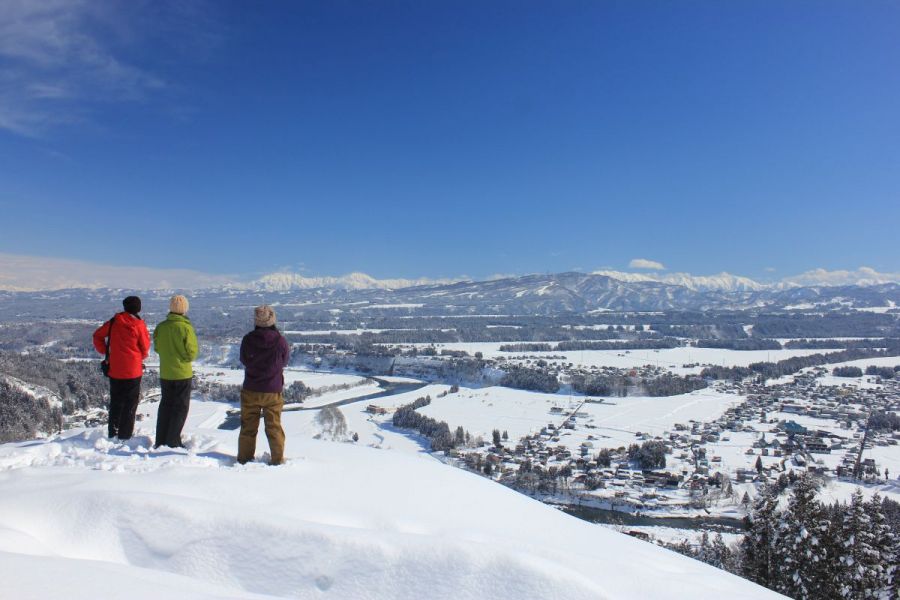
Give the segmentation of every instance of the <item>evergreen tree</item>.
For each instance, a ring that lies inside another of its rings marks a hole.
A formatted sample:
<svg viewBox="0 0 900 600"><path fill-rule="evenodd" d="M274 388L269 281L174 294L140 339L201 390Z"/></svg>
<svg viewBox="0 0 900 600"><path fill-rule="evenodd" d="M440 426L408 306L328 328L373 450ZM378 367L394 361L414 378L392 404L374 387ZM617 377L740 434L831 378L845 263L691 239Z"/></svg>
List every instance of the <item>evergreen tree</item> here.
<svg viewBox="0 0 900 600"><path fill-rule="evenodd" d="M831 579L828 575L829 542L829 524L823 513L823 509L816 499L817 483L810 475L802 475L794 485L788 507L779 522L775 550L779 566L775 584L775 590L797 600L815 600L832 597Z"/></svg>
<svg viewBox="0 0 900 600"><path fill-rule="evenodd" d="M865 505L861 491L858 487L852 495L851 502L843 511L843 517L838 527L839 535L835 558L831 575L835 586L842 598L866 598L873 597L875 589L882 587L884 566L876 548L872 521L867 513L871 507Z"/></svg>
<svg viewBox="0 0 900 600"><path fill-rule="evenodd" d="M711 544L711 549L714 560L713 565L721 569L731 572L735 572L734 556L732 551L725 542L721 533L717 533Z"/></svg>
<svg viewBox="0 0 900 600"><path fill-rule="evenodd" d="M865 510L871 518L873 543L875 557L882 570L880 577L883 589L887 591L887 598L900 598L900 555L900 537L892 529L887 520L884 508L884 502L877 492L870 501Z"/></svg>
<svg viewBox="0 0 900 600"><path fill-rule="evenodd" d="M458 426L455 431L455 445L458 447L464 446L466 443L466 438L465 431L462 426Z"/></svg>
<svg viewBox="0 0 900 600"><path fill-rule="evenodd" d="M696 559L711 565L715 565L715 558L707 531L703 531L698 548L696 552Z"/></svg>
<svg viewBox="0 0 900 600"><path fill-rule="evenodd" d="M607 448L601 449L596 458L598 465L602 467L610 467L612 459L611 451Z"/></svg>
<svg viewBox="0 0 900 600"><path fill-rule="evenodd" d="M660 542L660 545L688 557L692 558L696 558L696 554L690 544L686 539L682 539L678 544L671 545L664 542Z"/></svg>
<svg viewBox="0 0 900 600"><path fill-rule="evenodd" d="M742 572L745 577L765 587L773 588L775 583L777 563L775 552L779 514L778 507L778 497L776 489L766 485L754 503L753 511L746 517L744 523L746 532L741 542L742 564Z"/></svg>
<svg viewBox="0 0 900 600"><path fill-rule="evenodd" d="M501 435L499 430L495 428L492 432L492 439L494 446L498 448L502 446L501 439Z"/></svg>

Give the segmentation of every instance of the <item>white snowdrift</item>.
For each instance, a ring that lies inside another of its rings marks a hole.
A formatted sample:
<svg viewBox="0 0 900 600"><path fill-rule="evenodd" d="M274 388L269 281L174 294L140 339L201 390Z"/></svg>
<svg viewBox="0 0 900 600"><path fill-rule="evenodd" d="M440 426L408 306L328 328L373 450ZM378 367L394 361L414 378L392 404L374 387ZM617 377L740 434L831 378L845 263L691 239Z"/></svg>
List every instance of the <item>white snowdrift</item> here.
<svg viewBox="0 0 900 600"><path fill-rule="evenodd" d="M285 466L233 465L237 433L210 429L214 420L197 402L186 451L150 451L149 422L130 443L109 443L100 429L80 430L60 439L0 446L0 576L5 594L18 599L64 597L71 600L113 596L131 598L321 598L358 599L563 598L567 599L764 598L777 595L716 569L615 532L575 519L487 480L443 464L425 454L413 455L289 436Z"/></svg>

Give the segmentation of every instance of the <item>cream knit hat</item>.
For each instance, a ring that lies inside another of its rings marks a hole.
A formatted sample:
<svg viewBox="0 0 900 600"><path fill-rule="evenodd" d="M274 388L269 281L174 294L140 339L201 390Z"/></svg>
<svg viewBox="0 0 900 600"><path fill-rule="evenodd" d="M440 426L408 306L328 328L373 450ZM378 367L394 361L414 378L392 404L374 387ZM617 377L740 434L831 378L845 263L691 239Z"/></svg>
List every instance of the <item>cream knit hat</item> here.
<svg viewBox="0 0 900 600"><path fill-rule="evenodd" d="M175 295L170 299L169 308L169 312L184 315L188 312L189 306L188 299L182 295Z"/></svg>
<svg viewBox="0 0 900 600"><path fill-rule="evenodd" d="M254 319L256 327L270 327L276 324L276 315L274 309L267 305L263 305L255 308Z"/></svg>

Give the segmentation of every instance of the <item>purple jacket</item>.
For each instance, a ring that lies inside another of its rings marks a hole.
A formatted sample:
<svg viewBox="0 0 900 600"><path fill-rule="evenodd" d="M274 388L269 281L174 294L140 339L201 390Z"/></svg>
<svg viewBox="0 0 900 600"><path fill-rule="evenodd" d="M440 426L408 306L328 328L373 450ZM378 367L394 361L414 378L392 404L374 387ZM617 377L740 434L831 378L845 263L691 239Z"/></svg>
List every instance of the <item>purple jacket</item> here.
<svg viewBox="0 0 900 600"><path fill-rule="evenodd" d="M289 362L290 354L290 349L284 337L274 328L258 327L243 337L240 350L240 361L245 367L245 376L243 384L243 389L250 391L273 393L279 393L283 391L284 382L283 369Z"/></svg>

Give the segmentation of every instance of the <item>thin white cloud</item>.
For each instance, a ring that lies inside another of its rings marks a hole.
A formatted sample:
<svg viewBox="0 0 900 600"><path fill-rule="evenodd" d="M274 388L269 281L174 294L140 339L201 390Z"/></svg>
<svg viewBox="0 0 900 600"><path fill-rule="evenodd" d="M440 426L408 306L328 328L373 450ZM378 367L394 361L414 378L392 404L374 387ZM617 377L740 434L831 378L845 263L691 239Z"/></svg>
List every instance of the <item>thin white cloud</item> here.
<svg viewBox="0 0 900 600"><path fill-rule="evenodd" d="M862 266L855 270L828 270L820 267L794 276L782 278L783 284L802 286L829 286L852 285L874 285L886 283L900 283L900 273L879 272L869 267Z"/></svg>
<svg viewBox="0 0 900 600"><path fill-rule="evenodd" d="M200 289L239 283L237 279L231 276L210 274L187 269L166 269L105 265L86 261L67 259L38 257L0 253L0 289L14 291L53 290L75 288L184 289Z"/></svg>
<svg viewBox="0 0 900 600"><path fill-rule="evenodd" d="M665 270L665 266L660 262L642 258L635 258L630 261L628 268L652 270Z"/></svg>
<svg viewBox="0 0 900 600"><path fill-rule="evenodd" d="M164 4L139 2L116 3L99 0L5 0L0 3L0 113L0 128L24 136L35 137L56 126L88 120L98 104L143 101L167 88L168 84L157 74L137 63L132 57L139 54L136 50L152 41L156 53L173 47L178 52L184 49L183 37L196 33L197 44L212 44L215 37L199 30L210 23L199 18L181 19L192 2ZM161 44L153 36L162 38Z"/></svg>
<svg viewBox="0 0 900 600"><path fill-rule="evenodd" d="M340 276L304 276L293 272L277 271L255 279L226 275L212 274L189 269L169 269L107 265L81 260L41 257L0 253L0 290L15 291L45 291L78 288L175 289L195 290L226 286L234 288L277 290L307 289L324 287L346 289L394 289L413 286L452 283L462 280L458 278L448 279L417 278L413 279L376 279L364 273L355 272Z"/></svg>
<svg viewBox="0 0 900 600"><path fill-rule="evenodd" d="M514 278L520 275L509 273L495 273L484 279L487 281L495 281ZM462 275L460 280L467 280L472 279Z"/></svg>

